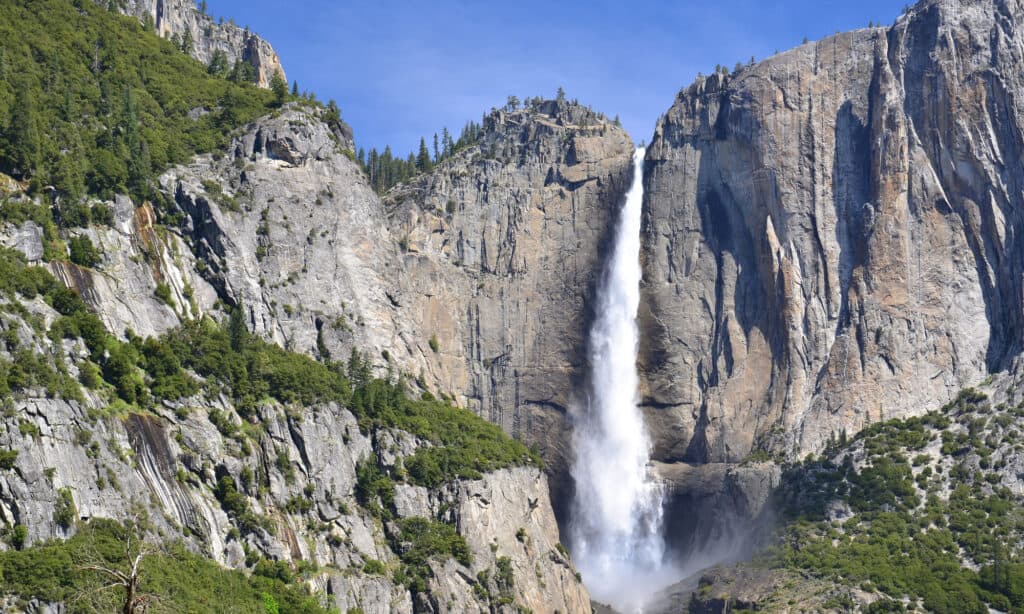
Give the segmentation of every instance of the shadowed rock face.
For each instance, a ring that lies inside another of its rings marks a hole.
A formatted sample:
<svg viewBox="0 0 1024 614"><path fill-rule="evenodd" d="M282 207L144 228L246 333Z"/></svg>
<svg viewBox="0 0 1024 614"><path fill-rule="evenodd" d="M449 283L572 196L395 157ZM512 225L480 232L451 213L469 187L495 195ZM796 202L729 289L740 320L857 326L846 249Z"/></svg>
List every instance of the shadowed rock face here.
<svg viewBox="0 0 1024 614"><path fill-rule="evenodd" d="M1002 369L1021 348L1021 281L1024 253L1016 242L1022 230L1022 112L1015 97L1024 90L1024 10L1018 3L995 0L929 0L919 4L890 28L863 29L802 46L730 75L714 75L685 89L659 123L647 154L641 360L643 395L659 460L699 462L738 462L756 447L792 455L821 449L831 435L856 432L870 422L921 413L992 371Z"/></svg>
<svg viewBox="0 0 1024 614"><path fill-rule="evenodd" d="M585 363L584 337L589 317L586 306L602 263L601 247L631 178L632 142L621 127L577 104L550 100L529 110L494 113L485 119L483 140L426 175L394 189L384 198L392 234L406 245L396 298L408 320L419 324L419 348L426 348L431 335L439 341L436 353L426 349L426 375L442 389L455 393L465 405L524 440L539 446L556 475L566 469L569 440L567 415Z"/></svg>

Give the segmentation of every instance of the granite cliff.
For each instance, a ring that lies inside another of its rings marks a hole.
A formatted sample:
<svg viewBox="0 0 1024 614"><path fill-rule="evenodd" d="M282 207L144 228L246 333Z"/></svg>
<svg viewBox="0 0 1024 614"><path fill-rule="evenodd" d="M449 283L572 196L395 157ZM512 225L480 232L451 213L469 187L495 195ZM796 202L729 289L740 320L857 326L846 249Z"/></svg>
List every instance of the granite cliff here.
<svg viewBox="0 0 1024 614"><path fill-rule="evenodd" d="M208 316L223 323L238 305L247 331L287 349L325 361L345 359L358 349L376 375L404 373L411 388L467 408L540 450L548 473L520 465L433 487L397 485L391 520L420 516L455 526L473 552L472 562L435 561L429 591L408 591L389 577L359 571L371 559L398 566L400 532L355 501L356 466L364 457L395 473L423 442L397 429L361 431L351 410L338 404L266 404L253 416L216 394L105 417L106 397L60 398L39 389L15 396L6 408L2 445L18 454L11 470L0 473L0 512L8 524L28 526L28 543L69 534L52 519L64 488L82 517L128 518L142 505L159 527L227 566L246 567L245 548L277 561L312 561L327 570L311 581L343 609L385 602L398 611L485 610L514 603L537 610L587 611L587 596L561 547L553 512L567 499L571 413L584 389L588 310L613 215L630 181L633 143L617 122L562 98L495 110L485 116L481 137L432 169L378 196L355 159L352 131L316 104L298 99L231 133L228 146L162 172L153 202L109 199L110 223L60 229L61 241L87 237L101 255L92 266L53 256L53 229L33 219L5 219L0 240L71 287L119 340L157 336ZM731 73L717 72L684 89L658 123L646 157L639 357L643 406L653 439L655 467L671 491L667 524L673 542L688 547L696 534L729 537L733 519L759 518L782 475L777 462L822 451L829 442L883 420L919 415L1012 363L1022 348L1022 252L1015 240L1021 226L1024 65L1024 8L1013 0L923 0L888 27L862 29L810 43ZM262 86L282 67L269 44L232 24L217 24L184 0L122 2L123 12L151 22L159 35L191 38L191 53L205 64L217 50L255 67ZM42 353L59 354L73 378L87 353L79 341L33 333L33 322L53 323L59 315L44 301L24 299L4 317L4 331ZM248 465L266 474L265 488L242 493L277 528L236 536L237 523L214 496L225 474L239 484ZM246 451L223 421L266 426ZM514 571L515 585L480 582L505 556ZM5 205L33 201L22 183L4 180Z"/></svg>
<svg viewBox="0 0 1024 614"><path fill-rule="evenodd" d="M384 198L391 234L404 244L403 267L396 283L404 316L420 330L419 348L435 337L438 349L427 355L426 373L444 391L451 391L463 404L526 442L538 445L561 488L569 455L569 413L586 372L584 339L589 320L588 305L601 265L601 250L631 177L632 142L618 124L571 101L536 102L519 111L497 111L485 118L483 140L432 172L391 190Z"/></svg>
<svg viewBox="0 0 1024 614"><path fill-rule="evenodd" d="M373 192L351 155L352 141L343 124L326 123L317 107L293 104L240 130L224 153L197 157L190 165L171 169L159 179L166 195L163 212L121 196L108 203L112 223L70 231L72 237L88 238L101 255L92 267L59 259L44 260L44 231L34 220L6 226L3 242L23 253L28 263L45 265L61 283L75 290L109 330L122 339L159 336L203 317L223 318L226 304L243 306L246 329L285 348L321 358L348 358L356 349L375 373L407 372L411 384L446 395L468 373L479 374L491 348L506 345L507 326L481 331L479 322L443 307L470 301L456 292L489 298L489 310L502 308L501 292L512 292L513 276L546 272L536 259L547 252L533 244L518 257L516 244L535 232L569 233L576 220L588 231L589 255L570 273L583 276L596 256L599 226L574 218L575 207L599 210L621 176L613 157L631 150L622 130L614 127L609 154L599 136L612 125L579 106L551 103L547 112L494 114L485 139L450 162L451 168L487 167L493 187L474 182L463 188L490 206L464 213L435 211L437 200L412 199L411 190L389 208ZM360 607L367 611L500 611L516 605L538 611L586 612L590 602L559 539L546 476L535 468L511 468L431 488L397 484L391 504L394 521L382 523L356 500L356 465L370 457L387 472L401 475L404 458L427 443L401 431L363 431L345 407L265 405L253 417L222 396L202 397L110 417L106 392L75 401L51 399L41 390L14 397L3 446L18 455L11 472L0 476L5 521L28 528L26 545L75 532L53 520L62 492L69 492L81 523L94 518L131 519L144 512L158 532L183 539L227 567L248 568L247 552L290 565L322 569L308 580L343 610ZM455 525L472 552L471 562L438 559L427 589L412 592L389 574L402 566L399 523L412 516ZM484 256L465 264L396 225L397 210L409 217L414 208L423 216L436 216L434 236L461 217L467 219L460 249ZM254 513L268 520L264 529L239 533L240 520L217 502L222 477L244 484L243 467L263 477L262 487L243 490ZM477 213L506 211L510 199L523 199L498 237ZM535 160L521 172L513 159L496 159L491 149L522 142L516 155ZM63 356L75 378L85 348L69 345ZM263 425L255 439L227 435L248 423ZM43 355L59 350L39 335L29 337ZM583 132L576 148L559 147L570 130ZM562 367L554 389L569 390L570 367ZM40 302L38 318L51 323L60 316ZM497 413L499 400L518 412L514 394L485 405ZM6 198L31 203L14 181ZM364 564L380 560L386 573L362 573ZM574 177L572 186L543 187L562 175ZM521 138L519 130L545 130L544 138ZM545 230L544 207L553 208L553 230ZM556 123L568 118L590 125L565 128ZM571 366L571 348L562 348L558 358ZM28 323L11 320L9 329L30 331ZM463 344L475 349L476 362L464 358ZM419 274L436 282L424 293ZM521 307L513 313L525 319L534 313ZM541 301L530 291L522 302ZM551 419L564 429L561 412ZM556 431L548 440L563 445Z"/></svg>
<svg viewBox="0 0 1024 614"><path fill-rule="evenodd" d="M641 364L644 400L659 459L689 463L740 462L756 451L789 458L821 450L830 438L855 433L874 421L919 414L1007 365L1021 349L1020 248L1022 113L1020 106L1024 12L1018 2L931 0L918 3L889 27L858 30L806 44L730 74L716 73L685 88L658 124L647 157Z"/></svg>
<svg viewBox="0 0 1024 614"><path fill-rule="evenodd" d="M279 73L282 78L286 78L279 56L268 42L232 21L216 20L211 16L200 11L192 0L121 0L115 4L123 13L137 17L144 22L152 24L157 34L166 38L176 38L185 47L187 40L190 44L185 50L202 63L208 65L218 50L226 55L229 69L235 62L246 62L255 69L256 83L262 87L268 87L274 74Z"/></svg>

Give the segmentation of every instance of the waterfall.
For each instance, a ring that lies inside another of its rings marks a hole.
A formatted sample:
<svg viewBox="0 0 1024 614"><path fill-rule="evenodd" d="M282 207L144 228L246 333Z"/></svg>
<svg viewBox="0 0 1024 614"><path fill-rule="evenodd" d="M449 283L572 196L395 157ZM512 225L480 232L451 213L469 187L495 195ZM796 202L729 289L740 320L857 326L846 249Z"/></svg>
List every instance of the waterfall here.
<svg viewBox="0 0 1024 614"><path fill-rule="evenodd" d="M640 293L641 269L639 259L642 203L644 148L638 148L633 155L634 173L615 231L614 244L597 291L595 317L589 336L590 381L582 407L576 408L573 440L575 457L571 468L576 487L570 527L574 559L593 598L622 612L641 612L645 598L667 584L662 531L662 491L649 472L651 444L638 403L638 377L636 369L638 338L636 320Z"/></svg>

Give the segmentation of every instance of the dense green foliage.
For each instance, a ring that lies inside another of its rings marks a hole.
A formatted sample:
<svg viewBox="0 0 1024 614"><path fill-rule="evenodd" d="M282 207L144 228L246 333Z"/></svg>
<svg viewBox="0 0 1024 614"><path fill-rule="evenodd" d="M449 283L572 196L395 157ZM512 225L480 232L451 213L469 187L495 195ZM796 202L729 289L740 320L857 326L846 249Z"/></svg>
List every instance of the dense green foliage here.
<svg viewBox="0 0 1024 614"><path fill-rule="evenodd" d="M1017 425L1024 407L991 409L984 396L968 389L942 411L913 419L876 424L859 435L853 446L864 448L866 462L855 465L850 449L832 449L823 460L811 461L788 470L778 500L789 522L768 560L775 565L809 571L841 583L876 590L897 599L905 597L918 601L925 610L940 613L983 613L990 606L1003 611L1024 612L1024 561L1017 546L1024 537L1024 516L1021 498L1002 485L1000 475L983 471L1005 462L995 451L1013 449L1022 432ZM845 503L854 514L842 521L828 521L828 508L834 502ZM944 443L937 457L925 450L940 438ZM981 567L974 572L961 557Z"/></svg>
<svg viewBox="0 0 1024 614"><path fill-rule="evenodd" d="M275 104L275 93L214 74L182 51L181 47L144 30L138 20L109 11L106 4L80 0L14 0L0 4L0 127L6 138L0 140L0 172L30 180L35 188L53 184L64 197L69 209L87 192L103 196L125 191L146 198L153 193L153 176L171 164L186 161L196 153L210 151L223 144L231 130L264 113ZM189 111L199 108L218 110L190 119Z"/></svg>
<svg viewBox="0 0 1024 614"><path fill-rule="evenodd" d="M458 534L453 526L419 517L412 517L398 520L399 531L394 537L396 549L399 553L404 567L395 575L396 582L405 583L413 592L425 592L426 582L432 575L428 564L430 559L438 557L443 558L451 557L467 567L472 563L472 554L463 537Z"/></svg>
<svg viewBox="0 0 1024 614"><path fill-rule="evenodd" d="M68 242L70 259L75 264L86 267L95 267L101 260L100 254L88 236L84 236L72 237Z"/></svg>
<svg viewBox="0 0 1024 614"><path fill-rule="evenodd" d="M113 590L90 594L104 578L82 567L98 564L114 569L128 569L128 552L136 552L126 547L131 531L111 521L94 519L69 540L46 542L21 551L0 552L0 567L4 592L26 600L34 598L49 602L63 602L71 614L116 611L119 598L124 596ZM257 574L250 576L240 572L223 568L213 561L187 551L182 546L172 545L143 559L140 592L157 596L161 610L186 613L227 612L269 612L268 604L274 604L281 612L315 614L328 611L300 585L288 584L280 579Z"/></svg>
<svg viewBox="0 0 1024 614"><path fill-rule="evenodd" d="M332 401L344 402L350 395L348 380L339 371L306 356L291 352L246 333L243 322L240 329L233 329L236 339L232 339L231 325L237 326L240 312L236 312L229 327L223 327L210 320L191 322L165 336L159 343L166 345L182 364L207 379L210 384L229 394L242 414L248 416L257 403L268 397L273 398L283 403L299 403L307 405Z"/></svg>

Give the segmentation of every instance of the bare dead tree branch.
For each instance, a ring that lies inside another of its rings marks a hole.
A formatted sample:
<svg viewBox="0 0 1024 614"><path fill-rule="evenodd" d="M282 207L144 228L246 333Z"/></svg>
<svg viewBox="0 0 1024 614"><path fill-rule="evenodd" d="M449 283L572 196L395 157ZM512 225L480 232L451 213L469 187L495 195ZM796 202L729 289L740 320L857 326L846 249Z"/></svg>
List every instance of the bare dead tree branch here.
<svg viewBox="0 0 1024 614"><path fill-rule="evenodd" d="M145 593L140 590L140 584L143 578L145 559L160 551L156 545L145 539L144 535L136 535L138 524L129 522L124 535L124 563L119 565L108 560L99 554L95 547L86 550L82 560L76 567L79 571L91 573L101 578L101 585L93 589L76 595L73 601L92 598L99 593L114 590L124 592L119 608L122 614L144 614L158 599L156 595Z"/></svg>

